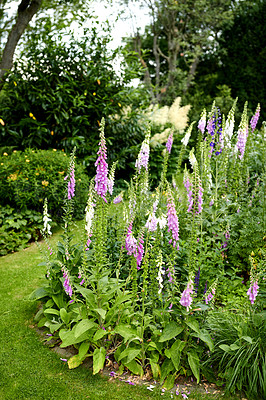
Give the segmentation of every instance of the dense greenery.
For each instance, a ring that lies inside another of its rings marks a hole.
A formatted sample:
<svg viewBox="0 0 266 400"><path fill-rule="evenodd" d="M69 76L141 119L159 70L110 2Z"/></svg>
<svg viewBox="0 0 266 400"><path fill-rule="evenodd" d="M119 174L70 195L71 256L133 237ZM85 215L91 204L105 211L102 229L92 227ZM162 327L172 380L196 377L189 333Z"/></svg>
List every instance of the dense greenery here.
<svg viewBox="0 0 266 400"><path fill-rule="evenodd" d="M64 199L66 184L64 180L68 173L69 156L62 152L55 150L33 150L29 149L24 152L14 150L11 154L4 152L0 157L1 170L0 171L0 194L1 199L0 203L3 207L9 205L18 212L22 211L24 213L27 211L38 212L42 212L45 197L53 207L52 214L54 219L58 220L62 214L62 210ZM75 217L79 218L83 215L87 199L87 193L89 184L89 180L82 166L77 163L76 168L77 183L76 184Z"/></svg>
<svg viewBox="0 0 266 400"><path fill-rule="evenodd" d="M90 185L85 220L85 231L80 243L73 242L71 231L74 192L73 179L69 180L68 195L65 199L64 233L56 248L49 244L49 228L46 223L45 238L46 244L42 250L45 259L47 283L32 294L32 299L42 299L44 305L35 316L39 327L46 327L51 336L63 349L73 345L77 351L68 361L69 368L77 368L87 357L92 357L94 375L103 368L107 359L120 366L113 374L122 373L125 369L142 376L149 371L167 389L171 389L177 376L194 376L198 383L203 376L225 385L229 393L237 389L245 391L250 398L266 393L263 383L265 364L262 347L256 345L264 340L264 329L253 327L253 321L259 321L265 302L265 245L263 236L265 221L262 192L265 184L265 171L255 169L252 157L253 141L260 153L264 141L255 129L259 114L259 106L249 125L246 104L238 130L233 133L235 103L227 118L222 118L214 104L207 120L204 112L200 121L197 147L189 153L190 170L185 169L183 175L185 193L173 176L173 185L166 180L168 166L171 162L172 132L168 137L161 176L154 192L149 190L148 166L150 133L148 129L136 162L136 171L126 190L118 196L112 198L113 166L107 178L106 145L102 120L96 174ZM244 315L241 331L238 337L223 341L223 326L216 339L212 339L213 323L211 309L222 307L230 315L232 311ZM238 241L237 232L243 232L243 243L252 227L250 246L243 255L243 248L234 250ZM254 344L254 358L258 363L253 367L254 380L247 379L248 366L251 361L246 343ZM191 133L187 130L176 165L180 165ZM241 369L238 359L240 350L246 354L245 364ZM252 209L253 216L246 225L245 213ZM69 162L73 177L74 152ZM44 217L49 218L48 210L44 208ZM210 368L209 357L215 367ZM249 133L245 140L247 128Z"/></svg>

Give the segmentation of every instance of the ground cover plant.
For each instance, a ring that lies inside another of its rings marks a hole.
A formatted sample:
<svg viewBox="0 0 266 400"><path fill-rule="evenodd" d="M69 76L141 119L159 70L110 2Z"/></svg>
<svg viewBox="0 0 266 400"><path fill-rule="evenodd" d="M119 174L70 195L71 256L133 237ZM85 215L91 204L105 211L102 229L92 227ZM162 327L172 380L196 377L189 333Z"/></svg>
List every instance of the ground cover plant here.
<svg viewBox="0 0 266 400"><path fill-rule="evenodd" d="M263 135L255 130L260 111L259 104L252 119L248 122L246 102L238 130L234 129L234 103L227 117L222 116L214 103L209 113L204 110L199 122L197 147L189 152L189 163L182 172L184 188L179 187L180 167L187 147L193 123L183 137L176 173L171 182L166 179L173 141L173 132L170 132L165 148L162 172L155 191L151 191L149 185L149 153L150 133L148 129L135 164L136 172L124 191L114 198L113 193L116 162L110 167L107 162L107 150L104 132L104 120L101 121L99 147L96 163L96 176L91 180L85 214L83 239L74 243L72 236L73 213L75 193L75 148L65 177L66 193L64 207L63 235L55 248L49 243L50 225L49 204L45 203L43 233L47 246L42 250L45 261L47 284L37 289L32 295L31 299L42 299L43 305L35 317L39 327L47 327L51 339L62 348L74 346L77 353L68 360L69 369L77 368L89 357L93 362L93 374L97 374L109 362L114 368L113 375L122 374L125 370L142 377L149 373L167 389L173 388L177 376L191 377L197 381L211 374L208 363L201 363L216 349L206 317L215 304L231 308L233 301L236 309L255 313L263 307L265 291L265 258L263 250L265 229L263 188L265 177L264 170L255 170L251 156L254 140L258 151L263 148ZM238 232L248 236L248 230L253 232L250 254L240 254L236 265L235 241L239 241ZM239 388L252 396L256 393L247 380L243 380ZM236 389L226 374L220 375L222 384L226 382L228 391ZM248 255L260 254L261 260L250 268ZM257 358L258 368L264 377L264 358ZM252 216L247 223L244 218L249 211ZM216 367L226 368L226 364L219 361ZM264 334L261 330L258 334L261 341ZM261 385L258 389L261 396L264 390Z"/></svg>
<svg viewBox="0 0 266 400"><path fill-rule="evenodd" d="M28 299L29 295L32 291L43 283L46 267L37 265L43 260L36 243L32 243L29 247L12 254L1 257L0 262L0 322L1 326L0 335L0 377L0 400L40 400L47 399L60 400L109 399L112 392L112 399L161 399L161 389L151 391L146 388L150 386L149 382L144 386L134 385L111 378L108 373L106 378L99 375L93 376L91 369L86 365L70 370L65 362L61 360L65 355L55 353L47 346L42 345L43 337L36 333L33 315L38 311L38 303ZM73 229L75 240L79 240L83 225L82 221L78 222ZM62 230L52 234L51 243L54 247L60 238ZM198 400L204 399L205 395L190 392L189 399ZM217 399L217 395L208 394L208 398ZM163 398L170 399L170 395L165 394ZM50 337L44 334L44 338Z"/></svg>

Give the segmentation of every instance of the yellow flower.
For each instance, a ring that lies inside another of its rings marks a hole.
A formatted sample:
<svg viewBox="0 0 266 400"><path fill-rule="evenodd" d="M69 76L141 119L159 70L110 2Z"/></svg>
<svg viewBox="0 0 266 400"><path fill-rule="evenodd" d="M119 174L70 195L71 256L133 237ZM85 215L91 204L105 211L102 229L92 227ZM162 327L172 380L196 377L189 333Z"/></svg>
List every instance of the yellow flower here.
<svg viewBox="0 0 266 400"><path fill-rule="evenodd" d="M17 174L15 173L13 174L11 174L7 179L14 181L17 180Z"/></svg>
<svg viewBox="0 0 266 400"><path fill-rule="evenodd" d="M2 162L1 165L4 165Z"/></svg>
<svg viewBox="0 0 266 400"><path fill-rule="evenodd" d="M4 156L8 156L8 153L4 152L3 155Z"/></svg>
<svg viewBox="0 0 266 400"><path fill-rule="evenodd" d="M122 104L118 103L118 106L121 107L121 105Z"/></svg>
<svg viewBox="0 0 266 400"><path fill-rule="evenodd" d="M58 149L54 149L52 150L56 152L57 150Z"/></svg>
<svg viewBox="0 0 266 400"><path fill-rule="evenodd" d="M101 83L99 79L97 79L97 82L99 86Z"/></svg>
<svg viewBox="0 0 266 400"><path fill-rule="evenodd" d="M17 86L17 84L14 80L14 86Z"/></svg>
<svg viewBox="0 0 266 400"><path fill-rule="evenodd" d="M54 135L54 131L52 131L50 132L52 136Z"/></svg>
<svg viewBox="0 0 266 400"><path fill-rule="evenodd" d="M32 119L36 120L35 116L31 113L29 113L29 115Z"/></svg>
<svg viewBox="0 0 266 400"><path fill-rule="evenodd" d="M0 123L3 127L5 124L5 123L1 117L0 119Z"/></svg>
<svg viewBox="0 0 266 400"><path fill-rule="evenodd" d="M18 150L13 150L13 153L16 153L17 151Z"/></svg>
<svg viewBox="0 0 266 400"><path fill-rule="evenodd" d="M63 171L59 171L57 172L62 175L66 172Z"/></svg>
<svg viewBox="0 0 266 400"><path fill-rule="evenodd" d="M96 96L96 92L93 92L93 96Z"/></svg>
<svg viewBox="0 0 266 400"><path fill-rule="evenodd" d="M42 185L47 187L49 183L48 181L44 180L43 182L42 180Z"/></svg>
<svg viewBox="0 0 266 400"><path fill-rule="evenodd" d="M39 174L39 172L36 172L35 175L38 176Z"/></svg>
<svg viewBox="0 0 266 400"><path fill-rule="evenodd" d="M30 160L28 159L24 160L27 162L30 162Z"/></svg>

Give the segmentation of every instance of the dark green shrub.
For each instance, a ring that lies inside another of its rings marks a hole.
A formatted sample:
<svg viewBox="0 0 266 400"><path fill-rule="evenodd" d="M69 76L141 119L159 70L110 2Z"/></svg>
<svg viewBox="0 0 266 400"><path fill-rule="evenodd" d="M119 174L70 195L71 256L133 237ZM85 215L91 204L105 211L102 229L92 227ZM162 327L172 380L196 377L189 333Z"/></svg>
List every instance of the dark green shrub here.
<svg viewBox="0 0 266 400"><path fill-rule="evenodd" d="M0 255L2 256L8 253L16 251L21 249L25 247L29 241L40 238L40 232L43 227L42 214L38 212L30 210L26 210L22 212L17 212L9 206L0 207Z"/></svg>
<svg viewBox="0 0 266 400"><path fill-rule="evenodd" d="M27 209L42 212L44 199L47 198L49 211L56 220L61 216L66 184L64 178L67 174L69 161L69 157L64 153L56 150L33 150L29 149L24 152L14 151L9 155L6 151L0 158L0 203L4 206L8 204L17 210L24 211ZM88 185L89 179L84 171L84 167L77 164L75 174L76 178L75 199L75 208L76 206L75 218L83 217L84 210L86 205Z"/></svg>

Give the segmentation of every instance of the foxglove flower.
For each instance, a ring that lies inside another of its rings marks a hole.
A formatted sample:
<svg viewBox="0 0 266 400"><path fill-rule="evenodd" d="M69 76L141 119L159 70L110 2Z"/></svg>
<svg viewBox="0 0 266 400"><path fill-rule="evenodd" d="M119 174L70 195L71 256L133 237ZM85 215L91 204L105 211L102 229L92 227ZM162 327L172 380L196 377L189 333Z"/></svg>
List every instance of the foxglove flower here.
<svg viewBox="0 0 266 400"><path fill-rule="evenodd" d="M205 297L205 303L207 304L213 299L215 292L215 288L213 288Z"/></svg>
<svg viewBox="0 0 266 400"><path fill-rule="evenodd" d="M254 302L258 293L259 285L258 287L258 283L256 280L253 284L252 280L251 283L250 287L247 292L248 297L249 295L249 299L252 305L253 303L254 305Z"/></svg>
<svg viewBox="0 0 266 400"><path fill-rule="evenodd" d="M150 131L148 131L142 144L138 157L136 161L135 166L138 171L139 174L140 172L142 167L144 167L146 170L147 172L148 168L149 154L150 149L149 147L150 135Z"/></svg>
<svg viewBox="0 0 266 400"><path fill-rule="evenodd" d="M49 214L48 213L48 207L47 198L45 198L43 210L43 219L44 227L42 231L43 234L52 235L51 228L50 224L48 223L52 221Z"/></svg>
<svg viewBox="0 0 266 400"><path fill-rule="evenodd" d="M206 124L206 109L204 109L201 115L201 117L198 123L198 128L202 133L203 135L205 130Z"/></svg>
<svg viewBox="0 0 266 400"><path fill-rule="evenodd" d="M114 198L113 203L116 204L120 203L123 199L123 195L121 194L118 195L118 196Z"/></svg>
<svg viewBox="0 0 266 400"><path fill-rule="evenodd" d="M153 211L149 216L147 221L145 225L145 226L148 230L148 231L152 232L157 230L157 224L158 222L156 217Z"/></svg>
<svg viewBox="0 0 266 400"><path fill-rule="evenodd" d="M247 101L244 106L243 114L242 115L241 120L238 131L237 142L236 146L240 153L239 158L242 159L244 155L246 143L247 142L248 132L247 112Z"/></svg>
<svg viewBox="0 0 266 400"><path fill-rule="evenodd" d="M66 180L69 178L68 185L68 192L67 196L68 200L70 200L74 197L75 191L75 160L74 162L75 148L71 155L69 169L69 174L63 179Z"/></svg>
<svg viewBox="0 0 266 400"><path fill-rule="evenodd" d="M97 153L98 157L95 163L96 169L95 186L95 190L100 197L106 202L107 202L105 197L107 192L108 182L108 165L106 161L107 157L107 152L106 143L104 135L104 119L102 119L101 123L99 149Z"/></svg>
<svg viewBox="0 0 266 400"><path fill-rule="evenodd" d="M66 293L67 295L68 293L69 297L71 297L73 293L69 278L67 270L63 267L62 269L64 281L63 285Z"/></svg>
<svg viewBox="0 0 266 400"><path fill-rule="evenodd" d="M127 251L127 254L130 255L135 254L137 249L137 241L135 237L133 236L132 229L133 221L131 221L131 222L129 225L126 238L125 241L125 247Z"/></svg>
<svg viewBox="0 0 266 400"><path fill-rule="evenodd" d="M258 104L256 111L254 115L251 119L250 123L252 132L253 133L256 127L260 114L260 104Z"/></svg>
<svg viewBox="0 0 266 400"><path fill-rule="evenodd" d="M173 132L171 132L168 138L166 145L166 146L167 149L170 155L171 151L171 150L173 142Z"/></svg>
<svg viewBox="0 0 266 400"><path fill-rule="evenodd" d="M158 275L156 279L158 280L159 287L158 294L162 294L161 293L163 289L163 276L165 273L165 272L163 268L163 262L162 253L160 249L159 252L158 256L156 260L156 264L158 268Z"/></svg>
<svg viewBox="0 0 266 400"><path fill-rule="evenodd" d="M172 243L173 240L173 247L175 247L179 238L179 223L178 218L175 207L174 201L171 193L169 193L169 189L168 188L167 199L167 208L168 228L168 232L170 232L171 230L172 235L172 239L170 239L169 243ZM179 246L177 246L177 249L179 249Z"/></svg>
<svg viewBox="0 0 266 400"><path fill-rule="evenodd" d="M189 309L191 306L193 299L192 297L193 293L193 284L192 280L190 280L187 285L186 289L183 292L181 296L180 304L185 307L186 307L187 311L189 311Z"/></svg>
<svg viewBox="0 0 266 400"><path fill-rule="evenodd" d="M184 137L181 141L184 146L186 147L188 143L189 139L191 135L192 129L195 122L195 121L191 123Z"/></svg>

